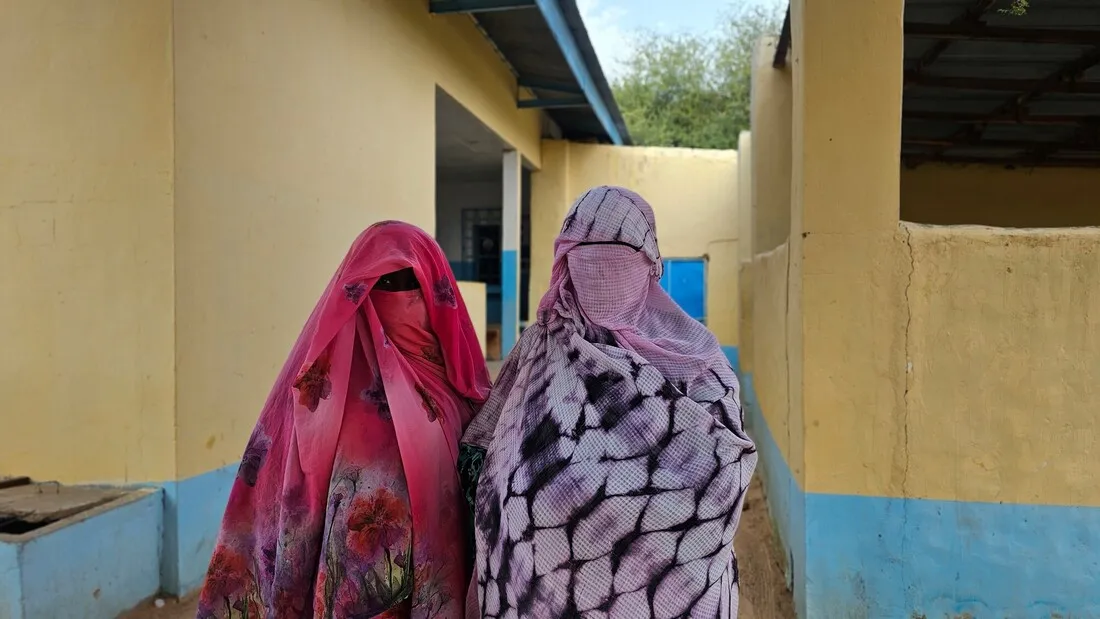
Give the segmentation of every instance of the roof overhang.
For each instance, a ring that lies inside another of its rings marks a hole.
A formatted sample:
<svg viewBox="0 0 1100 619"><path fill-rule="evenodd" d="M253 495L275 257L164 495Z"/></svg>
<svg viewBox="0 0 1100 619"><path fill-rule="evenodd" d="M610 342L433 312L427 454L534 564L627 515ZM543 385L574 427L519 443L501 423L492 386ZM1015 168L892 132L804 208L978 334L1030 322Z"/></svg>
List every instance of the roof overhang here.
<svg viewBox="0 0 1100 619"><path fill-rule="evenodd" d="M1010 4L1005 0L906 0L904 24L904 91L902 115L902 161L912 167L928 162L993 164L1009 166L1100 167L1100 4L1093 0L1059 0L1055 2L1032 2L1024 15L1012 15L999 9ZM775 66L786 64L786 44L778 47ZM790 42L789 25L780 37Z"/></svg>
<svg viewBox="0 0 1100 619"><path fill-rule="evenodd" d="M581 141L594 141L623 145L632 143L629 134L592 45L575 0L429 0L430 11L435 14L462 13L471 15L517 76L517 82L526 96L517 97L516 107L526 109L542 109L562 130L563 137Z"/></svg>

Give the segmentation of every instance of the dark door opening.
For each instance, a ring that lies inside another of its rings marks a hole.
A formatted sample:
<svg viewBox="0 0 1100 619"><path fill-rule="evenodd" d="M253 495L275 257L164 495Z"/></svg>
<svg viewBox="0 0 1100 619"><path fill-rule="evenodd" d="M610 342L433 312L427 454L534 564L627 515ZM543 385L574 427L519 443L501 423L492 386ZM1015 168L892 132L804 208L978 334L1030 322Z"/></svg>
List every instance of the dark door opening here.
<svg viewBox="0 0 1100 619"><path fill-rule="evenodd" d="M478 281L482 281L489 285L501 285L501 251L500 247L501 231L501 225L476 225L474 231L475 261Z"/></svg>

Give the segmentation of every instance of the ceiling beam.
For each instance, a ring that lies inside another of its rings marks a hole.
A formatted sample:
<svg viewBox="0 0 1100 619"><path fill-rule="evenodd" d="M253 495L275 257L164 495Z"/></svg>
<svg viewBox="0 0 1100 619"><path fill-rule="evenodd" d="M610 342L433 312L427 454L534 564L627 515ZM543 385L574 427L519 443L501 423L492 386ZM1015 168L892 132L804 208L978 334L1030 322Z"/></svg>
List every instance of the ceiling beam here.
<svg viewBox="0 0 1100 619"><path fill-rule="evenodd" d="M536 0L430 0L429 7L429 12L433 14L478 13L536 8Z"/></svg>
<svg viewBox="0 0 1100 619"><path fill-rule="evenodd" d="M568 98L554 98L532 99L521 100L517 101L517 107L521 109L553 109L580 108L589 106L587 99L583 97L572 97Z"/></svg>
<svg viewBox="0 0 1100 619"><path fill-rule="evenodd" d="M1030 156L1011 157L1003 158L946 155L916 155L910 154L902 156L902 162L906 167L915 168L923 164L934 163L964 165L986 165L1001 166L1013 168L1100 168L1100 159L1045 158L1040 160Z"/></svg>
<svg viewBox="0 0 1100 619"><path fill-rule="evenodd" d="M567 94L578 95L583 95L583 91L578 85L572 84L568 84L549 79L531 76L520 76L517 81L518 86L525 88L542 90Z"/></svg>
<svg viewBox="0 0 1100 619"><path fill-rule="evenodd" d="M983 14L993 7L997 0L977 0L962 14L951 21L951 26L964 26L979 23ZM943 39L938 41L927 50L922 55L913 71L914 74L920 74L939 58L950 45L952 41L947 39Z"/></svg>
<svg viewBox="0 0 1100 619"><path fill-rule="evenodd" d="M1054 72L1042 79L1030 81L1024 80L1025 85L1018 85L1011 90L1022 93L1010 97L990 113L991 117L1006 115L1015 116L1026 114L1027 104L1037 96L1045 92L1081 92L1084 86L1100 86L1094 82L1081 84L1076 82L1086 70L1100 63L1100 46L1090 48L1077 58L1062 65ZM949 138L952 142L969 142L979 140L987 127L985 123L964 125ZM1005 80L969 80L963 79L970 84L958 86L960 88L972 88L976 86L976 82L983 81L990 85L994 82L1002 82ZM946 146L938 146L935 155L943 155ZM925 80L928 76L915 76L918 83ZM1059 87L1073 87L1069 90L1059 90Z"/></svg>
<svg viewBox="0 0 1100 619"><path fill-rule="evenodd" d="M979 90L1007 92L1031 93L1028 99L1042 92L1093 94L1100 94L1100 82L1078 82L1063 78L1053 79L1046 78L1038 81L1032 80L968 77L945 77L907 72L905 79L907 85L946 89Z"/></svg>
<svg viewBox="0 0 1100 619"><path fill-rule="evenodd" d="M1036 115L1022 114L1017 116L1009 115L992 116L987 114L973 114L950 112L917 111L903 110L903 120L969 124L1018 125L1041 126L1059 126L1092 125L1100 124L1100 116L1072 115Z"/></svg>
<svg viewBox="0 0 1100 619"><path fill-rule="evenodd" d="M1033 82L1030 88L1021 94L1007 101L995 110L993 114L1008 113L1017 113L1025 109L1026 104L1036 97L1045 92L1053 92L1057 86L1071 86L1069 90L1057 92L1087 92L1091 94L1100 93L1100 83L1082 83L1076 82L1087 70L1100 63L1100 46L1096 46L1085 52L1077 58L1062 65L1055 72L1040 80ZM1079 88L1084 85L1098 88L1094 91L1084 91Z"/></svg>
<svg viewBox="0 0 1100 619"><path fill-rule="evenodd" d="M992 26L987 25L979 21L945 24L905 22L904 27L905 35L918 38L929 38L950 41L977 41L1052 44L1069 45L1100 45L1100 30L1085 30L1051 29Z"/></svg>
<svg viewBox="0 0 1100 619"><path fill-rule="evenodd" d="M1011 150L1100 154L1100 145L1069 141L1065 142L1014 140L974 139L961 141L953 138L938 139L916 138L903 138L902 145L943 149L960 148L983 148Z"/></svg>

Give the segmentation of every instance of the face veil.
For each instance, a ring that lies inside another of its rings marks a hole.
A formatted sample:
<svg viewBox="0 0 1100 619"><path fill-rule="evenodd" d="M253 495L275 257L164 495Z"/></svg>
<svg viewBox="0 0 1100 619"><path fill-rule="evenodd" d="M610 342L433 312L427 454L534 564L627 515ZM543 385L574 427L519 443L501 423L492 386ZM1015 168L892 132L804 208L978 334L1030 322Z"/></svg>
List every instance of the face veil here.
<svg viewBox="0 0 1100 619"><path fill-rule="evenodd" d="M460 616L468 578L461 492L455 466L461 432L488 394L489 380L476 335L443 252L429 235L408 223L386 222L368 228L353 244L301 332L269 396L250 439L232 490L200 600L199 617L252 616L377 616L396 609L417 616ZM381 277L411 270L414 289L375 287Z"/></svg>
<svg viewBox="0 0 1100 619"><path fill-rule="evenodd" d="M652 208L638 195L621 187L596 187L581 197L568 213L556 243L550 287L539 305L538 322L527 329L507 361L488 401L463 437L465 444L486 449L475 501L477 595L469 601L483 617L609 616L636 619L672 616L737 617L738 576L732 541L757 458L755 447L744 431L737 379L712 334L682 311L658 285L662 267Z"/></svg>

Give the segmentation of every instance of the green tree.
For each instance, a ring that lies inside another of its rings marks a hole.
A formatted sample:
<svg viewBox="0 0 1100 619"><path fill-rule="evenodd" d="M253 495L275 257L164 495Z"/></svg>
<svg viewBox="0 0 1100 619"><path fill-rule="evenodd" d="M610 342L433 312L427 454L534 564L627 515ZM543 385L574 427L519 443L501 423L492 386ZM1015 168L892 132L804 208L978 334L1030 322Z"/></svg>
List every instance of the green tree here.
<svg viewBox="0 0 1100 619"><path fill-rule="evenodd" d="M1022 16L1026 15L1029 8L1029 0L1013 0L1010 6L1004 9L1000 9L1000 12L1010 14L1016 16Z"/></svg>
<svg viewBox="0 0 1100 619"><path fill-rule="evenodd" d="M648 32L637 33L622 76L612 84L617 101L635 143L642 145L729 149L736 148L739 134L749 126L752 54L756 41L762 36L779 34L782 23L782 13L779 6L766 7L753 5L730 10L724 15L714 33L705 35L671 35Z"/></svg>

